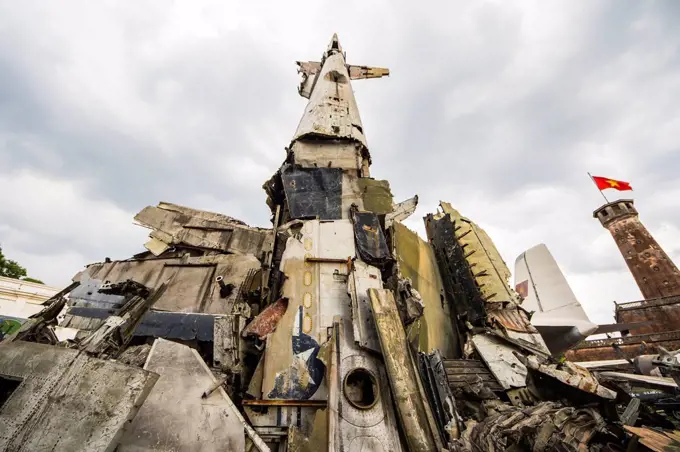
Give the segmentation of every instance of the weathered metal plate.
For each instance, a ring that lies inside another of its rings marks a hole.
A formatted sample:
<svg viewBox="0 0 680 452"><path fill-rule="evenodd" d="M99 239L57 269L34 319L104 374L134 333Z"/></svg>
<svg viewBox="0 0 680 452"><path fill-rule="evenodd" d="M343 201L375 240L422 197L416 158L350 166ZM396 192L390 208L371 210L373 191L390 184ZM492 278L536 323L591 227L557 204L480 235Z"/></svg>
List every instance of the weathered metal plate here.
<svg viewBox="0 0 680 452"><path fill-rule="evenodd" d="M526 385L527 368L514 354L515 349L503 342L498 338L484 334L478 334L472 337L472 342L476 350L489 369L503 389L519 388Z"/></svg>
<svg viewBox="0 0 680 452"><path fill-rule="evenodd" d="M429 425L426 401L421 397L418 380L419 376L409 353L409 347L392 291L384 289L369 289L369 295L374 316L386 369L392 390L399 395L395 399L397 409L404 431L409 450L414 451L431 451L436 449L434 434Z"/></svg>
<svg viewBox="0 0 680 452"><path fill-rule="evenodd" d="M60 348L48 345L18 341L0 346L0 371L4 377L21 382L0 408L0 451L27 450L109 451L114 449L124 427L135 415L158 378L157 374L119 363L92 358L77 350Z"/></svg>
<svg viewBox="0 0 680 452"><path fill-rule="evenodd" d="M203 392L214 386L216 379L196 351L184 345L160 339L154 342L144 369L160 374L160 378L144 404L122 438L117 450L121 452L183 450L220 451L224 450L243 451L245 447L245 439L246 423L236 407L226 394L223 388L219 387L205 398L201 397ZM255 434L255 441L265 444Z"/></svg>
<svg viewBox="0 0 680 452"><path fill-rule="evenodd" d="M365 212L353 211L352 215L352 219L354 223L354 235L357 251L361 259L368 264L383 267L391 257L382 228L377 215L372 212Z"/></svg>
<svg viewBox="0 0 680 452"><path fill-rule="evenodd" d="M484 363L480 360L468 359L470 360L460 359L449 359L443 361L445 371L448 383L452 390L461 388L476 383L481 383L491 391L500 391L503 389Z"/></svg>
<svg viewBox="0 0 680 452"><path fill-rule="evenodd" d="M348 291L352 300L352 322L355 341L361 347L381 354L380 345L368 294L369 288L382 288L382 283L380 270L357 260L351 273L348 284Z"/></svg>
<svg viewBox="0 0 680 452"><path fill-rule="evenodd" d="M300 219L319 218L323 220L342 219L342 200L343 170L338 168L304 168L291 165L284 165L281 170L281 175L291 219Z"/></svg>

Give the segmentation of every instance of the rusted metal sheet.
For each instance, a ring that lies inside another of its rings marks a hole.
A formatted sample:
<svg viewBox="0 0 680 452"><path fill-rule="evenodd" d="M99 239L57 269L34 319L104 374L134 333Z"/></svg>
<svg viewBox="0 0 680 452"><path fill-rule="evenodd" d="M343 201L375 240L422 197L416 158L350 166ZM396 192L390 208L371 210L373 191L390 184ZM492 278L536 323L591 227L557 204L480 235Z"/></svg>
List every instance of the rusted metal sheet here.
<svg viewBox="0 0 680 452"><path fill-rule="evenodd" d="M518 307L513 308L490 311L488 315L491 324L497 323L501 328L517 332L534 334L539 332L531 324L525 311Z"/></svg>
<svg viewBox="0 0 680 452"><path fill-rule="evenodd" d="M426 401L421 398L419 391L418 374L410 357L409 348L393 294L390 290L380 289L369 289L369 294L388 376L392 390L399 395L395 401L408 446L410 451L431 451L436 449L434 435L428 422L428 418Z"/></svg>
<svg viewBox="0 0 680 452"><path fill-rule="evenodd" d="M445 364L439 352L437 351L428 354L419 352L418 357L418 362L421 381L433 415L433 420L441 438L442 444L447 444L452 440L460 437L461 427L456 401L452 390L449 385Z"/></svg>
<svg viewBox="0 0 680 452"><path fill-rule="evenodd" d="M536 356L531 355L526 358L526 365L528 368L549 376L563 383L572 387L595 395L604 399L614 400L616 397L616 392L609 389L599 384L598 380L586 369L567 361L559 365L551 365L540 363Z"/></svg>
<svg viewBox="0 0 680 452"><path fill-rule="evenodd" d="M455 316L458 320L458 328L462 330L460 323L468 322L474 326L483 326L486 319L486 304L475 279L470 265L465 258L466 252L457 239L456 227L450 215L428 214L425 219L426 232L433 249L446 293L446 297L450 304ZM469 235L471 231L465 231Z"/></svg>
<svg viewBox="0 0 680 452"><path fill-rule="evenodd" d="M257 336L258 338L263 339L275 329L278 323L285 313L288 306L288 299L284 297L279 299L275 302L268 306L249 323L245 329L241 333L243 337L251 335Z"/></svg>
<svg viewBox="0 0 680 452"><path fill-rule="evenodd" d="M620 304L615 304L615 318L617 323L627 323L650 322L646 325L642 325L630 329L630 333L634 335L656 333L667 331L676 331L680 330L680 296L665 297Z"/></svg>
<svg viewBox="0 0 680 452"><path fill-rule="evenodd" d="M319 218L323 220L342 219L342 205L343 173L341 168L304 168L291 165L284 165L281 170L282 181L285 192L291 219Z"/></svg>
<svg viewBox="0 0 680 452"><path fill-rule="evenodd" d="M680 431L662 431L645 427L635 427L627 425L623 427L629 432L639 439L639 443L647 447L655 452L663 452L680 450Z"/></svg>
<svg viewBox="0 0 680 452"><path fill-rule="evenodd" d="M659 353L659 346L667 350L675 350L680 349L680 331L672 331L670 332L644 334L607 339L589 340L584 341L576 347L566 353L566 357L571 361L577 362L582 361L593 361L617 359L621 357L615 351L613 345L617 345L624 355L630 358L634 357L642 353Z"/></svg>
<svg viewBox="0 0 680 452"><path fill-rule="evenodd" d="M391 259L391 255L387 246L386 240L379 220L377 214L370 212L362 212L352 209L352 220L354 224L354 236L357 253L362 260L367 263L381 268L388 264Z"/></svg>

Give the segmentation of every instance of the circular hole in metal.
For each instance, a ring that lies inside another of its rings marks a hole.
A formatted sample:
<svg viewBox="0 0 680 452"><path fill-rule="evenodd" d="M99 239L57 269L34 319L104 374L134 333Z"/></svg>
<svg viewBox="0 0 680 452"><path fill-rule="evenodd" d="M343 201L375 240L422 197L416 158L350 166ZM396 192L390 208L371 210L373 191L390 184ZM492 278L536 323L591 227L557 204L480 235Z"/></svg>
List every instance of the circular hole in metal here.
<svg viewBox="0 0 680 452"><path fill-rule="evenodd" d="M345 396L354 407L366 410L372 408L377 402L379 398L379 389L377 381L373 374L365 368L355 368L346 374L344 381L344 392Z"/></svg>

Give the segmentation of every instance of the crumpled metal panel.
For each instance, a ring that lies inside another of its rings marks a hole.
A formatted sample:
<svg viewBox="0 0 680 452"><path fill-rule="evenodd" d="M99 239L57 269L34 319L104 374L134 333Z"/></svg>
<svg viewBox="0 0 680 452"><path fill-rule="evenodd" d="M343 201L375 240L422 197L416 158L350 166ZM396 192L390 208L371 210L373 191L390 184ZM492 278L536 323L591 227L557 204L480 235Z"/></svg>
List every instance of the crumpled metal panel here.
<svg viewBox="0 0 680 452"><path fill-rule="evenodd" d="M433 248L449 302L454 310L459 323L467 321L474 326L483 326L486 316L486 304L468 263L465 259L465 252L463 247L458 243L453 221L449 215L438 215L428 214L425 221L427 236Z"/></svg>
<svg viewBox="0 0 680 452"><path fill-rule="evenodd" d="M30 342L18 341L0 346L0 371L4 376L21 382L0 408L0 451L24 450L29 451L55 450L82 451L109 451L114 449L125 427L135 415L158 379L157 374L115 362L92 358L79 351Z"/></svg>
<svg viewBox="0 0 680 452"><path fill-rule="evenodd" d="M244 329L241 334L244 337L251 335L257 336L259 339L263 339L275 329L279 321L284 314L288 305L288 299L284 298L281 298L268 306L249 323Z"/></svg>
<svg viewBox="0 0 680 452"><path fill-rule="evenodd" d="M298 234L287 240L280 267L286 278L282 288L282 296L288 298L288 308L274 331L267 340L263 384L263 398L302 399L325 399L326 387L323 364L318 358L320 346L328 340L329 331L336 315L351 320L351 300L347 292L348 274L347 260L354 257L355 252L352 222L348 220L325 222L310 220L304 222ZM307 261L308 258L320 258L321 262Z"/></svg>
<svg viewBox="0 0 680 452"><path fill-rule="evenodd" d="M150 237L170 245L186 245L198 248L215 250L243 255L250 254L259 258L262 254L262 250L270 248L271 231L267 229L251 228L239 221L220 214L201 211L171 204L161 203L157 207L147 206L135 216L135 221L142 225L151 229ZM151 252L164 252L164 247L152 240L149 244Z"/></svg>
<svg viewBox="0 0 680 452"><path fill-rule="evenodd" d="M501 328L516 332L537 334L539 332L531 324L525 311L518 307L513 307L508 309L495 310L488 313L489 320L492 324L497 323Z"/></svg>
<svg viewBox="0 0 680 452"><path fill-rule="evenodd" d="M490 391L500 391L503 389L484 363L476 359L444 359L443 363L448 384L451 389L455 390L480 383Z"/></svg>
<svg viewBox="0 0 680 452"><path fill-rule="evenodd" d="M584 408L564 407L556 402L543 402L531 407L511 407L506 405L499 407L498 413L487 417L482 422L468 421L465 432L460 440L454 442L456 449L474 452L499 452L509 450L531 450L537 452L545 452L559 450L588 451L588 445L597 432L606 430L606 422L596 408Z"/></svg>
<svg viewBox="0 0 680 452"><path fill-rule="evenodd" d="M472 337L472 342L475 348L498 382L505 389L517 388L526 386L527 367L515 356L516 349L499 339L490 335L482 334L477 334Z"/></svg>
<svg viewBox="0 0 680 452"><path fill-rule="evenodd" d="M558 380L563 383L572 387L595 395L602 398L612 400L616 399L616 392L600 385L598 381L588 370L568 361L566 361L560 365L541 364L536 356L531 355L526 358L527 367Z"/></svg>
<svg viewBox="0 0 680 452"><path fill-rule="evenodd" d="M376 214L371 212L361 212L354 210L352 213L352 220L354 224L354 236L358 255L366 263L379 267L383 267L391 258L384 234L378 218Z"/></svg>
<svg viewBox="0 0 680 452"><path fill-rule="evenodd" d="M215 314L229 314L236 299L239 294L237 290L223 298L220 293L220 287L215 281L216 276L222 276L224 284L231 284L237 288L241 286L252 270L259 270L261 266L260 261L252 255L221 254L196 257L139 259L92 264L77 276L83 283L87 277L97 281L96 285L106 281L114 283L131 279L153 289L157 288L163 281L169 281L167 289L153 307L156 311L197 312ZM113 308L115 296L107 296L99 293L90 286L81 284L81 287L75 289L70 296L70 305L76 307L104 307L108 305Z"/></svg>
<svg viewBox="0 0 680 452"><path fill-rule="evenodd" d="M291 219L319 218L325 220L342 219L342 198L343 178L342 170L338 168L303 168L290 165L284 165L281 170L281 177L287 200Z"/></svg>
<svg viewBox="0 0 680 452"><path fill-rule="evenodd" d="M643 427L635 427L627 425L623 427L629 432L639 439L639 443L647 447L654 452L659 452L680 450L680 431L661 431L654 429Z"/></svg>
<svg viewBox="0 0 680 452"><path fill-rule="evenodd" d="M418 358L421 380L426 391L439 433L444 444L460 436L460 421L455 399L450 384L450 365L451 361L457 362L466 360L443 360L439 351L429 354L419 353ZM460 366L458 370L465 372L469 367ZM482 362L477 363L483 366Z"/></svg>

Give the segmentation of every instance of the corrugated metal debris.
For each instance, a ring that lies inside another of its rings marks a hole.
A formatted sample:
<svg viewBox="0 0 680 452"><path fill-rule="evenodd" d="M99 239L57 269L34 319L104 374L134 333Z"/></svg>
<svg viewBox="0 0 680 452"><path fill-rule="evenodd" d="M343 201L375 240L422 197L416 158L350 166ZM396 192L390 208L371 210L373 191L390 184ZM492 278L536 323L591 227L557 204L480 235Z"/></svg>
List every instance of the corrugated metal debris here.
<svg viewBox="0 0 680 452"><path fill-rule="evenodd" d="M632 447L669 448L675 445L680 408L678 353L659 348L634 353L627 338L607 339L593 347L618 347L619 362L584 367L552 355L508 281L510 272L486 231L445 202L425 219L427 242L401 223L417 209L418 196L395 204L388 181L370 178L371 158L350 80L388 76L388 69L348 65L336 35L319 62L297 62L302 79L298 92L309 101L281 166L263 186L272 215L271 228L255 228L226 215L166 203L145 207L134 219L151 230L145 251L128 259L91 264L73 278L75 283L46 302L44 308L0 339L0 450L84 450L105 451L213 450L366 451L625 451Z"/></svg>

